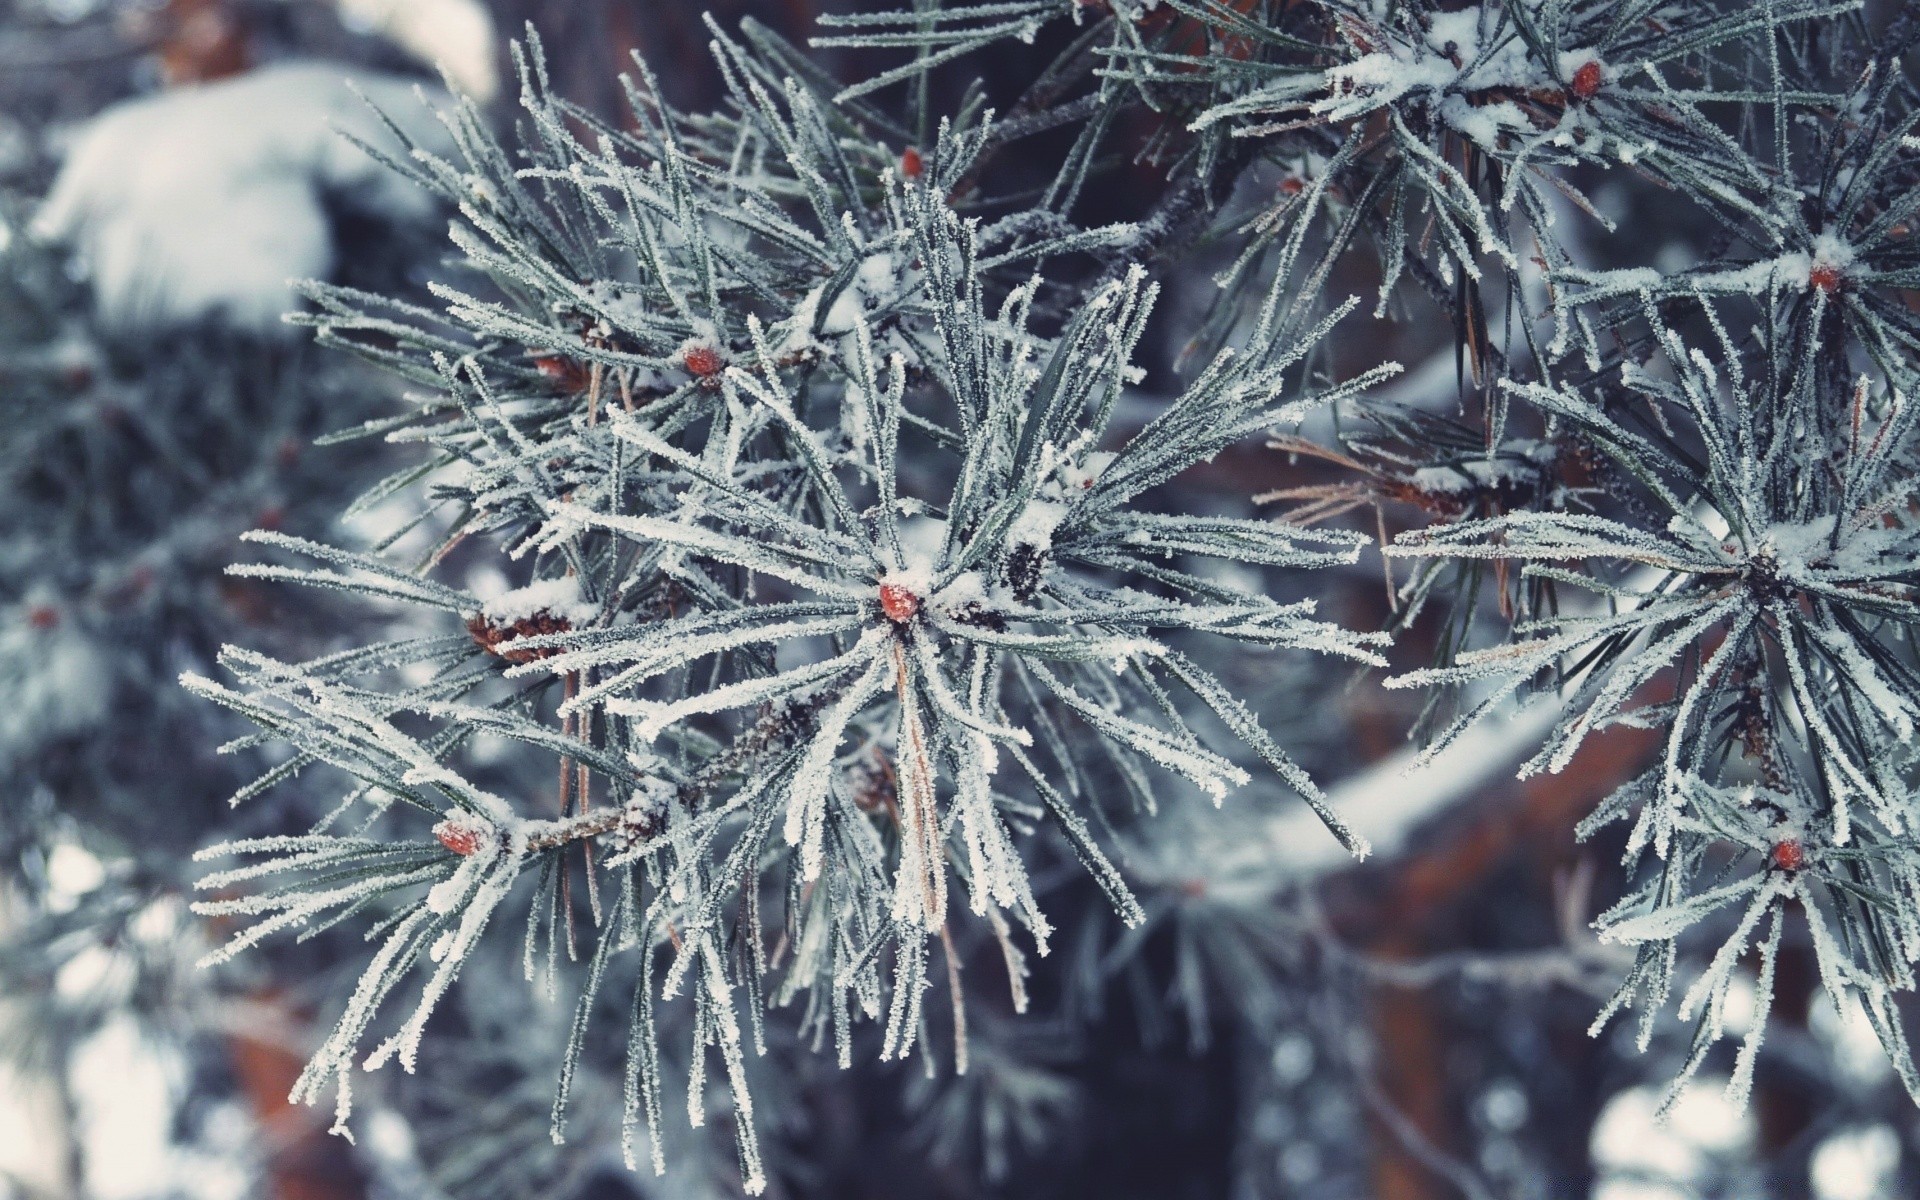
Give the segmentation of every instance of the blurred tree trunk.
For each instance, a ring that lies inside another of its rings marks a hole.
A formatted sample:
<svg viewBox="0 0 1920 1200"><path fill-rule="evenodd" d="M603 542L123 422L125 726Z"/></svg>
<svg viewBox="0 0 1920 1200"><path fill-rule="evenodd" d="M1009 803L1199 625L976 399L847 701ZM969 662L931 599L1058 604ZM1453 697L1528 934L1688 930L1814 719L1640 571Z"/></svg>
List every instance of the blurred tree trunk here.
<svg viewBox="0 0 1920 1200"><path fill-rule="evenodd" d="M803 43L823 6L812 0L713 0L706 4L661 4L654 0L488 0L503 41L521 38L529 21L542 36L556 92L605 118L617 119L628 106L617 76L633 72L632 54L639 53L655 71L668 100L675 105L697 109L710 108L721 96L721 82L707 49L711 34L701 17L709 12L722 29L735 30L743 17L755 18L791 40ZM511 64L505 65L503 78L512 81Z"/></svg>
<svg viewBox="0 0 1920 1200"><path fill-rule="evenodd" d="M1571 870L1578 857L1571 830L1581 817L1640 770L1660 745L1660 731L1616 728L1590 738L1564 772L1503 784L1446 815L1416 851L1389 863L1374 864L1338 884L1332 910L1338 927L1382 961L1409 962L1462 948L1451 941L1454 919L1466 905L1487 900L1491 888L1508 888L1505 869L1519 864L1531 882L1522 895L1501 898L1501 904L1554 904L1553 879ZM1460 1121L1471 1099L1457 1094L1449 1075L1449 1050L1460 1040L1450 1028L1447 997L1430 987L1381 989L1370 1009L1376 1056L1376 1083L1384 1098L1433 1149L1457 1161L1471 1162L1470 1142ZM1375 1120L1373 1176L1376 1200L1436 1200L1456 1194L1453 1184L1439 1177L1386 1122ZM1587 1148L1601 1102L1597 1077L1576 1090L1584 1101L1576 1111L1558 1111L1550 1124L1556 1163L1553 1195L1584 1196L1593 1179ZM1558 1065L1590 1077L1603 1061L1597 1052Z"/></svg>
<svg viewBox="0 0 1920 1200"><path fill-rule="evenodd" d="M259 1034L236 1032L229 1037L230 1058L235 1077L265 1138L268 1195L275 1200L359 1200L367 1194L366 1182L344 1139L330 1135L322 1110L290 1103L289 1096L306 1058L290 1044L285 1030L305 1030L310 1023L279 992L267 991L253 997L253 1005L264 1014L277 1014Z"/></svg>
<svg viewBox="0 0 1920 1200"><path fill-rule="evenodd" d="M1755 1076L1754 1111L1758 1128L1758 1156L1766 1161L1769 1194L1777 1200L1810 1200L1812 1196L1811 1159L1815 1146L1814 1125L1821 1110L1831 1105L1832 1097L1809 1085L1801 1073L1762 1057ZM1812 999L1819 984L1818 966L1808 945L1783 944L1776 965L1774 998L1769 1014L1769 1027L1807 1034Z"/></svg>

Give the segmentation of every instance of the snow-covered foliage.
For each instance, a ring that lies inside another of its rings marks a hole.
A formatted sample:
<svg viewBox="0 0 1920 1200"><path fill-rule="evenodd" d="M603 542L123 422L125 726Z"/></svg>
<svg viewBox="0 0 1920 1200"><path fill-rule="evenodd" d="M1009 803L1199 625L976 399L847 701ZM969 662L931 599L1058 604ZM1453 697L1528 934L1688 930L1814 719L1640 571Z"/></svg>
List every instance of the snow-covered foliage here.
<svg viewBox="0 0 1920 1200"><path fill-rule="evenodd" d="M71 812L110 820L130 789L145 790L130 827L108 835L138 843L171 814L181 835L193 837L181 809L202 809L205 788L244 779L244 772L211 757L234 727L166 685L187 662L209 664L224 634L266 621L270 601L260 590L222 577L223 568L246 553L237 537L256 526L316 529L374 472L316 462L309 443L343 413L372 402L366 370L305 348L206 325L155 333L101 325L52 253L24 239L1 255L0 419L7 431L0 463L0 682L9 701L0 715L0 786L16 798L45 792ZM339 628L327 609L315 609L305 631L284 631L284 644L315 646L322 630ZM174 769L157 781L147 775L170 758Z"/></svg>
<svg viewBox="0 0 1920 1200"><path fill-rule="evenodd" d="M759 27L713 39L729 98L715 113L674 112L642 65L617 124L553 96L536 41L521 55L522 129L504 145L469 102L395 165L455 208L459 271L437 286L438 309L316 283L304 324L413 383L408 409L355 429L418 454L354 507L423 496L419 518L367 553L258 532L271 557L236 574L347 590L415 613L409 636L299 663L239 649L188 686L245 714L292 753L243 796L325 763L352 778L338 811L309 831L216 846L201 912L232 923L221 960L274 934L371 919L372 956L295 1095L334 1094L346 1130L355 1067L421 1063L435 1007L523 902L522 974L557 995L561 959L585 958L552 1121L558 1141L608 989L624 994L626 1154L663 1170L667 1030L684 1036L687 1119L707 1120L709 1050L725 1073L746 1189L768 1187L751 1062L789 1035L852 1060L869 1022L882 1060L940 1052L943 1005L957 1074L968 1063L962 941L994 948L1013 1014L1058 933L1047 880L1062 847L1110 908L1073 931L1087 991L1142 978L1148 940L1170 939L1192 1042L1205 1042L1210 1011L1273 1024L1287 939L1272 910L1289 879L1329 868L1292 818L1198 837L1194 807L1285 790L1355 857L1368 845L1273 729L1285 701L1256 705L1238 659L1303 651L1321 673L1377 666L1427 698L1425 799L1367 784L1336 790L1388 846L1497 767L1560 774L1609 729L1648 735L1658 759L1581 826L1590 836L1624 821L1626 893L1596 921L1599 942L1638 948L1606 1016L1640 1005L1646 1042L1670 999L1696 1030L1682 1082L1707 1061L1756 944L1758 1002L1728 1090L1750 1089L1786 929L1801 925L1834 1000L1858 996L1905 1081L1920 1094L1897 1014L1920 953L1920 861L1913 856L1915 536L1910 136L1920 105L1898 61L1915 32L1879 45L1851 3L1750 3L1019 0L832 17L823 45L904 52L908 60L848 88ZM1369 395L1395 373L1334 281L1357 278L1377 297L1372 320L1447 327L1452 405ZM1144 393L1157 270L1225 247L1216 293L1188 328L1181 383ZM1004 116L976 88L935 109L943 64L1055 28L1069 43ZM1302 471L1259 497L1274 519L1201 508L1169 484L1262 440ZM1001 1067L936 1104L999 1111L1028 1138L1066 1104L1044 1075ZM1657 248L1610 216L1637 188L1716 233L1701 261L1644 262ZM1384 554L1385 628L1347 628L1312 597L1377 541ZM1116 148L1161 172L1131 221L1082 220ZM552 770L551 796L487 782L487 753ZM1067 147L999 193L1008 147ZM1683 987L1681 947L1702 936L1720 947ZM1432 649L1429 666L1389 660L1397 632ZM479 559L503 585L488 593L447 565Z"/></svg>
<svg viewBox="0 0 1920 1200"><path fill-rule="evenodd" d="M430 215L429 199L341 132L391 154L399 148L369 104L408 122L410 136L434 144L438 126L422 119L409 81L317 63L274 66L236 78L124 102L102 112L75 133L65 163L32 228L39 236L73 244L90 277L95 302L104 319L122 326L187 321L216 315L235 326L272 329L297 302L297 280L332 274L336 250L327 204L345 202L389 218Z"/></svg>
<svg viewBox="0 0 1920 1200"><path fill-rule="evenodd" d="M224 576L225 567L253 553L237 537L256 526L317 533L331 526L341 507L383 472L376 457L330 458L311 443L336 425L386 408L386 380L360 363L286 338L278 323L268 336L210 319L171 321L161 328L103 315L63 252L24 232L52 163L40 160L46 110L16 100L27 72L9 67L0 105L29 132L22 161L0 166L0 355L0 915L0 971L8 998L0 1018L0 1120L13 1144L0 1171L12 1184L22 1151L88 1169L48 1188L108 1195L128 1186L198 1189L193 1155L220 1140L206 1108L234 1111L235 1083L204 1072L223 1063L229 1046L213 1026L253 983L242 975L194 971L210 938L190 911L196 847L236 832L225 797L277 760L258 741L222 758L221 745L248 733L247 722L179 690L182 669L212 669L221 641L242 636L297 658L369 629L368 613L322 602L286 624L270 589ZM342 245L356 255L363 240L384 239L396 277L413 246L403 229L425 203L417 194L395 224L368 213ZM179 195L115 192L116 222L168 230ZM45 1125L16 1105L38 1085L73 1099ZM76 69L61 90L98 106L113 91L100 72ZM207 1079L174 1122L166 1111L180 1078ZM297 784L281 790L278 821L317 797ZM101 165L113 178L154 165L136 157ZM237 1160L229 1170L243 1188L259 1167ZM125 1127L151 1115L150 1138L129 1136ZM8 24L9 55L22 47Z"/></svg>
<svg viewBox="0 0 1920 1200"><path fill-rule="evenodd" d="M427 64L438 68L457 89L483 102L493 99L499 90L499 41L490 12L477 0L339 0L338 7L345 22L380 32Z"/></svg>
<svg viewBox="0 0 1920 1200"><path fill-rule="evenodd" d="M1119 784L1144 809L1174 780L1220 799L1250 780L1220 735L1308 799L1354 853L1364 853L1301 770L1222 681L1182 647L1192 634L1379 664L1380 640L1184 566L1195 557L1297 569L1352 563L1363 537L1254 520L1157 512L1139 503L1153 488L1235 442L1354 393L1386 369L1333 389L1301 390L1297 364L1334 323L1271 325L1246 353L1224 354L1165 410L1120 442L1111 435L1155 292L1137 269L1099 286L1050 337L1032 329L1062 289L1011 264L1124 238L1124 231L1023 230L961 218L944 199L980 145L982 130L947 130L919 178L900 178L885 159L856 174L833 115L801 88L765 89L761 63L729 45L743 119L716 126L640 106L654 136L582 145L531 77L541 167L513 172L470 114L455 114L464 162L418 156L422 176L460 201L468 223L456 239L496 276L502 300L447 290L455 334L338 289L315 289L325 336L369 348L369 333L397 336L440 390L400 436L435 447L427 485L453 515L440 546L487 535L530 566L530 583L486 603L375 560L267 534L256 538L335 565L244 568L244 575L348 586L445 610L451 633L297 666L230 652L243 689L191 681L289 738L304 760L323 760L436 817L432 840L395 844L330 834L233 844L258 862L209 877L211 888L289 872L339 883L203 904L209 914L259 917L224 951L400 891L411 894L300 1094L348 1075L381 1001L416 962L430 975L412 1018L368 1060L411 1063L427 1016L517 877L536 873L561 887L574 844L610 840L588 886L605 912L595 959L671 944L657 980L643 969L642 1004L691 989L701 1038L717 1043L746 1116L745 1029L760 1035L758 996L807 1001L807 1019L848 1052L854 1018L884 1020L883 1057L905 1056L921 1037L932 942L947 939L961 903L1002 939L1017 996L1026 952L1047 953L1050 933L1017 837L1034 822L1055 822L1129 921L1139 906L1096 836L1095 790ZM469 783L444 758L481 728L561 756L561 817L541 820ZM767 877L790 879L786 961L774 963L751 920ZM633 1105L652 1121L660 1106L650 1016L635 1024ZM407 661L432 679L389 694L353 681ZM740 1123L746 1178L761 1179L751 1123ZM445 728L424 740L400 723L413 714ZM989 308L987 285L1014 281ZM555 236L526 242L536 220Z"/></svg>
<svg viewBox="0 0 1920 1200"><path fill-rule="evenodd" d="M1596 593L1607 605L1530 613L1514 626L1518 641L1461 652L1450 663L1397 677L1390 687L1500 681L1438 744L1542 674L1572 684L1565 717L1521 771L1564 770L1588 735L1617 723L1661 729L1661 763L1609 802L1588 825L1631 817L1630 856L1652 852L1661 869L1600 921L1602 937L1646 947L1617 1003L1643 989L1656 1010L1672 987L1672 938L1725 904L1747 901L1746 918L1679 1011L1708 1013L1695 1067L1718 1031L1726 983L1756 921L1770 914L1773 948L1789 898L1807 915L1830 993L1863 992L1910 1087L1920 1090L1886 990L1913 987L1911 964L1920 954L1912 913L1912 736L1920 685L1910 654L1917 616L1911 584L1920 546L1913 522L1915 406L1898 390L1865 374L1852 383L1816 372L1777 342L1759 359L1734 346L1712 303L1700 298L1712 352L1692 347L1650 307L1646 315L1659 361L1619 363L1617 399L1600 408L1585 388L1513 385L1514 394L1552 416L1633 479L1635 504L1624 513L1522 511L1405 533L1391 549L1401 555L1492 558L1525 564L1521 574ZM1750 870L1730 883L1712 851L1743 851ZM1758 1022L1735 1083L1749 1086ZM1712 863L1713 875L1697 893L1695 876Z"/></svg>

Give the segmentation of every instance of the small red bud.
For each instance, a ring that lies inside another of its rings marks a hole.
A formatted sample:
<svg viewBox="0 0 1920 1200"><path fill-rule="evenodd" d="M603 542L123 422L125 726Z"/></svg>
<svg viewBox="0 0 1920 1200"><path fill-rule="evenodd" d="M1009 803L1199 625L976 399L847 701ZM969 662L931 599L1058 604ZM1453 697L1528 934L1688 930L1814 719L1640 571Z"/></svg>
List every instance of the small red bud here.
<svg viewBox="0 0 1920 1200"><path fill-rule="evenodd" d="M1843 277L1838 267L1830 263L1820 262L1812 267L1809 274L1809 286L1829 296L1836 294L1842 287Z"/></svg>
<svg viewBox="0 0 1920 1200"><path fill-rule="evenodd" d="M465 818L451 817L435 825L433 832L437 840L450 852L464 857L472 854L480 847L484 830Z"/></svg>
<svg viewBox="0 0 1920 1200"><path fill-rule="evenodd" d="M534 358L533 362L536 369L560 391L574 393L586 391L591 386L591 372L587 366L573 359L557 355L547 355Z"/></svg>
<svg viewBox="0 0 1920 1200"><path fill-rule="evenodd" d="M1583 101L1592 99L1601 89L1604 83L1604 70L1599 60L1590 60L1577 69L1571 81L1571 90L1574 96Z"/></svg>
<svg viewBox="0 0 1920 1200"><path fill-rule="evenodd" d="M919 610L920 600L908 587L893 583L885 583L879 589L880 605L886 617L897 624L904 624L913 618Z"/></svg>
<svg viewBox="0 0 1920 1200"><path fill-rule="evenodd" d="M903 150L900 161L900 173L904 179L912 180L920 178L924 171L924 164L922 154L916 147L908 146Z"/></svg>
<svg viewBox="0 0 1920 1200"><path fill-rule="evenodd" d="M1306 186L1304 180L1296 176L1288 176L1280 181L1278 188L1284 195L1296 196L1304 192Z"/></svg>
<svg viewBox="0 0 1920 1200"><path fill-rule="evenodd" d="M1787 872L1799 871L1805 864L1806 857L1803 845L1797 838L1785 838L1773 845L1769 853L1769 861L1774 868Z"/></svg>
<svg viewBox="0 0 1920 1200"><path fill-rule="evenodd" d="M27 619L29 626L35 629L44 630L52 629L59 624L60 616L58 610L51 606L42 604L33 606L27 611Z"/></svg>
<svg viewBox="0 0 1920 1200"><path fill-rule="evenodd" d="M683 353L683 361L686 371L699 378L706 379L718 375L725 366L724 358L718 349L709 345L697 344L686 347Z"/></svg>

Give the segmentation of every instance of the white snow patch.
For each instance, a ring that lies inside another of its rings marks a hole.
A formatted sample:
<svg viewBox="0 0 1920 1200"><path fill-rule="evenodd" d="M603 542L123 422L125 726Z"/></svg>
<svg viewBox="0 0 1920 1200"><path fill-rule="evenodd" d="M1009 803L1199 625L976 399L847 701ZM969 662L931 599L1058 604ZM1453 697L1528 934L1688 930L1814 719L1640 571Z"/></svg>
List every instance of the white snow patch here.
<svg viewBox="0 0 1920 1200"><path fill-rule="evenodd" d="M111 662L87 634L74 626L71 614L59 610L52 602L40 599L0 618L0 694L7 698L0 710L0 765L38 753L45 741L77 735L97 726L107 715L112 689ZM51 628L35 624L38 613L55 613Z"/></svg>
<svg viewBox="0 0 1920 1200"><path fill-rule="evenodd" d="M1545 68L1530 57L1525 41L1509 26L1482 60L1483 26L1487 12L1476 6L1461 11L1435 13L1422 42L1392 45L1326 72L1328 95L1311 106L1313 111L1336 121L1358 117L1412 95L1426 94L1436 117L1476 142L1495 147L1504 131L1529 132L1533 126L1525 113L1509 100L1475 103L1477 96L1497 88L1527 91L1554 86ZM1576 51L1583 63L1592 55Z"/></svg>
<svg viewBox="0 0 1920 1200"><path fill-rule="evenodd" d="M1552 443L1530 440L1512 441L1502 446L1502 455L1492 460L1468 460L1453 464L1424 467L1414 471L1409 481L1421 491L1430 495L1450 495L1473 490L1485 490L1507 485L1528 485L1539 481L1541 468L1552 463L1556 453Z"/></svg>
<svg viewBox="0 0 1920 1200"><path fill-rule="evenodd" d="M1550 699L1531 704L1505 721L1489 720L1469 728L1445 749L1421 765L1422 751L1410 747L1387 757L1327 792L1331 809L1377 853L1391 858L1422 823L1506 779L1557 723L1562 715L1559 704ZM1353 857L1330 835L1319 817L1304 806L1295 806L1269 824L1266 839L1269 857L1291 882L1299 883L1352 865Z"/></svg>
<svg viewBox="0 0 1920 1200"><path fill-rule="evenodd" d="M1053 532L1067 515L1068 507L1058 502L1036 497L1027 503L1020 515L1013 521L1008 530L1008 540L1012 543L1044 550L1051 548Z"/></svg>
<svg viewBox="0 0 1920 1200"><path fill-rule="evenodd" d="M320 63L273 66L229 80L171 91L109 107L82 128L32 228L38 237L71 242L92 279L102 317L122 324L165 323L221 313L236 324L267 328L299 305L292 280L326 275L333 267L334 251L322 196L343 194L394 217L419 219L431 210L426 195L340 136L333 126L399 153L373 113L347 85L350 79L373 103L428 148L447 147L446 133L416 98L412 82Z"/></svg>
<svg viewBox="0 0 1920 1200"><path fill-rule="evenodd" d="M1894 1174L1901 1156L1899 1135L1885 1123L1868 1127L1843 1130L1823 1140L1812 1156L1810 1171L1815 1193L1821 1200L1894 1200Z"/></svg>
<svg viewBox="0 0 1920 1200"><path fill-rule="evenodd" d="M565 620L575 626L590 624L598 615L598 607L583 600L576 576L567 575L538 581L507 592L487 602L482 609L482 615L490 624L507 626L545 614Z"/></svg>
<svg viewBox="0 0 1920 1200"><path fill-rule="evenodd" d="M498 36L488 9L478 0L337 0L342 16L348 23L381 34L426 63L439 67L457 88L483 103L499 93Z"/></svg>
<svg viewBox="0 0 1920 1200"><path fill-rule="evenodd" d="M56 912L71 911L82 897L105 882L106 870L100 859L76 842L60 840L47 854L45 868L47 891L45 899L48 908Z"/></svg>
<svg viewBox="0 0 1920 1200"><path fill-rule="evenodd" d="M1695 278L1696 285L1710 292L1763 295L1773 290L1806 291L1811 284L1814 270L1824 268L1842 276L1857 257L1852 246L1834 235L1823 233L1815 238L1810 252L1793 251L1740 267L1706 273Z"/></svg>
<svg viewBox="0 0 1920 1200"><path fill-rule="evenodd" d="M930 599L932 606L942 611L950 612L964 608L969 605L985 603L988 594L984 578L978 571L967 571L959 574Z"/></svg>
<svg viewBox="0 0 1920 1200"><path fill-rule="evenodd" d="M1733 1155L1752 1143L1754 1135L1752 1116L1739 1110L1724 1094L1726 1081L1703 1078L1687 1086L1663 1122L1657 1115L1662 1099L1661 1089L1644 1086L1625 1089L1609 1099L1593 1129L1591 1148L1593 1158L1605 1174L1617 1173L1685 1184L1697 1182L1717 1156Z"/></svg>

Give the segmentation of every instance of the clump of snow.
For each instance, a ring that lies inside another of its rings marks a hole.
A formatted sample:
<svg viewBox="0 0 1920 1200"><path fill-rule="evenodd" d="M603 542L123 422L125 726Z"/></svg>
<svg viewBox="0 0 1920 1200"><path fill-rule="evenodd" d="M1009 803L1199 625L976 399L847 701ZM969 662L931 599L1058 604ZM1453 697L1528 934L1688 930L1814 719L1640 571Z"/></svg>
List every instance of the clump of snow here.
<svg viewBox="0 0 1920 1200"><path fill-rule="evenodd" d="M863 259L856 271L855 284L870 309L878 309L890 304L899 297L904 282L901 264L892 253L878 253Z"/></svg>
<svg viewBox="0 0 1920 1200"><path fill-rule="evenodd" d="M988 594L984 577L978 571L967 571L959 574L933 596L931 602L934 607L946 612L963 611L970 606L982 604L987 600Z"/></svg>
<svg viewBox="0 0 1920 1200"><path fill-rule="evenodd" d="M1051 549L1053 533L1068 514L1077 498L1090 489L1115 456L1105 452L1096 452L1075 456L1069 451L1062 454L1020 514L1009 527L1008 538L1011 543L1043 550Z"/></svg>
<svg viewBox="0 0 1920 1200"><path fill-rule="evenodd" d="M1071 460L1062 464L1057 470L1061 489L1069 495L1091 489L1100 476L1117 456L1110 452L1091 452L1082 456L1076 461Z"/></svg>
<svg viewBox="0 0 1920 1200"><path fill-rule="evenodd" d="M823 317L819 308L826 299L826 284L816 285L805 294L785 324L785 332L779 345L780 354L789 355L834 348L832 344L851 335L863 319L870 329L881 315L918 287L921 272L911 267L900 255L888 250L865 255L854 269L852 279L834 296ZM885 352L910 353L911 347L894 339L884 339L880 347Z"/></svg>
<svg viewBox="0 0 1920 1200"><path fill-rule="evenodd" d="M1807 578L1811 567L1832 561L1835 518L1829 515L1805 522L1779 522L1769 526L1762 536L1755 555L1769 559L1778 574L1785 578L1802 579Z"/></svg>
<svg viewBox="0 0 1920 1200"><path fill-rule="evenodd" d="M1853 247L1843 239L1831 233L1823 233L1816 236L1813 245L1812 259L1815 266L1823 265L1843 269L1853 264L1855 260L1855 252Z"/></svg>
<svg viewBox="0 0 1920 1200"><path fill-rule="evenodd" d="M1344 120L1398 100L1409 94L1424 90L1439 91L1458 77L1458 69L1440 55L1421 53L1409 47L1394 46L1331 69L1328 73L1329 96L1315 105L1314 109L1336 120Z"/></svg>
<svg viewBox="0 0 1920 1200"><path fill-rule="evenodd" d="M644 844L667 827L672 817L677 790L672 783L656 776L642 776L637 782L622 812L620 823L612 833L615 851L625 851ZM635 755L636 760L651 765L651 760L642 755Z"/></svg>
<svg viewBox="0 0 1920 1200"><path fill-rule="evenodd" d="M882 588L901 588L916 599L928 596L932 589L935 576L931 560L917 556L910 556L908 562L902 567L883 573L877 581Z"/></svg>
<svg viewBox="0 0 1920 1200"><path fill-rule="evenodd" d="M1435 109L1443 121L1473 141L1487 147L1496 147L1504 131L1531 131L1532 125L1526 114L1513 101L1503 100L1475 105L1462 95L1449 95Z"/></svg>
<svg viewBox="0 0 1920 1200"><path fill-rule="evenodd" d="M498 37L488 8L477 0L337 0L341 15L347 23L381 34L426 63L440 68L456 88L480 101L492 100L498 93L500 81L497 63Z"/></svg>
<svg viewBox="0 0 1920 1200"><path fill-rule="evenodd" d="M571 574L539 581L507 592L487 602L480 613L491 625L511 626L523 621L529 621L544 613L577 626L590 624L599 613L596 606L583 600L577 578Z"/></svg>
<svg viewBox="0 0 1920 1200"><path fill-rule="evenodd" d="M1034 497L1009 527L1008 538L1012 543L1044 550L1051 548L1053 532L1068 513L1067 505L1055 501Z"/></svg>
<svg viewBox="0 0 1920 1200"><path fill-rule="evenodd" d="M0 712L0 765L37 753L47 740L79 735L101 724L108 712L112 679L111 662L90 637L44 599L0 615L0 692L7 700Z"/></svg>
<svg viewBox="0 0 1920 1200"><path fill-rule="evenodd" d="M232 79L167 92L109 107L82 127L32 228L38 237L72 243L92 280L101 316L120 324L165 324L220 313L235 324L270 328L298 304L293 279L325 276L333 267L335 250L322 197L340 196L396 219L419 219L432 210L425 194L339 135L339 129L397 154L401 151L366 104L369 100L427 148L446 148L448 136L417 99L412 82L318 63L274 66Z"/></svg>
<svg viewBox="0 0 1920 1200"><path fill-rule="evenodd" d="M898 525L904 564L909 570L926 572L930 580L935 566L942 556L949 530L946 520L922 514L907 514Z"/></svg>
<svg viewBox="0 0 1920 1200"><path fill-rule="evenodd" d="M1509 25L1493 45L1484 45L1485 9L1477 7L1433 14L1424 38L1416 42L1393 44L1326 72L1327 95L1312 105L1312 111L1336 121L1353 119L1411 96L1427 95L1436 117L1475 142L1493 147L1505 131L1529 131L1533 126L1525 113L1510 100L1482 102L1479 95L1497 89L1528 91L1556 86L1542 64L1529 57L1526 43Z"/></svg>
<svg viewBox="0 0 1920 1200"><path fill-rule="evenodd" d="M1528 486L1540 482L1542 468L1551 464L1556 456L1555 447L1549 442L1527 439L1510 441L1502 446L1500 454L1489 459L1476 459L1417 469L1410 478L1411 484L1421 492L1431 495L1451 495L1472 491L1485 491L1511 486Z"/></svg>

